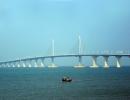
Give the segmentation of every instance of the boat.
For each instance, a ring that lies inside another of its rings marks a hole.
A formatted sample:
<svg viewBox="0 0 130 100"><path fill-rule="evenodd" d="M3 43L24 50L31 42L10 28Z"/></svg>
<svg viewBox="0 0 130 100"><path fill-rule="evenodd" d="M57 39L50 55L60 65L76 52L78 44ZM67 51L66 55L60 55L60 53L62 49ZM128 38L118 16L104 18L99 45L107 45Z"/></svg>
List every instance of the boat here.
<svg viewBox="0 0 130 100"><path fill-rule="evenodd" d="M72 80L72 78L68 77L63 77L62 80L62 82L71 82Z"/></svg>

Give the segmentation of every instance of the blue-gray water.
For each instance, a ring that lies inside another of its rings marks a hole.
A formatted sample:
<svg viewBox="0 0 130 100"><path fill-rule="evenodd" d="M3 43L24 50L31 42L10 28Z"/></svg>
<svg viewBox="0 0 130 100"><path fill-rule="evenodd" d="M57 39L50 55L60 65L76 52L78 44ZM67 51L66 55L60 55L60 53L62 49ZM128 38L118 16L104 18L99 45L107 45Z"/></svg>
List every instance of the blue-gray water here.
<svg viewBox="0 0 130 100"><path fill-rule="evenodd" d="M116 68L107 68L109 69L101 68L95 68L97 69L89 68L78 68L66 67L63 67L59 68L0 68L0 100L130 100L130 67ZM69 76L73 78L73 81L70 83L62 83L60 79L64 76Z"/></svg>

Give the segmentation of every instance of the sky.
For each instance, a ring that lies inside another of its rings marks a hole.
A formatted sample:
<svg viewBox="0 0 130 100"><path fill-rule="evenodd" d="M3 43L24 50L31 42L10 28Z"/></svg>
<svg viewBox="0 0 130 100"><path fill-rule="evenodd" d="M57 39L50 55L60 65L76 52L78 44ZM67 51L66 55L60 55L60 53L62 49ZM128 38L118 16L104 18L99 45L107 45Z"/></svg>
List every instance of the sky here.
<svg viewBox="0 0 130 100"><path fill-rule="evenodd" d="M75 53L77 47L78 35L80 35L82 39L85 48L85 52L100 51L105 51L107 50L115 52L121 50L126 52L130 51L129 41L130 39L130 0L0 0L0 61L12 60L14 59L30 57L49 55L51 52L51 40L54 39L55 41L55 54L62 54Z"/></svg>

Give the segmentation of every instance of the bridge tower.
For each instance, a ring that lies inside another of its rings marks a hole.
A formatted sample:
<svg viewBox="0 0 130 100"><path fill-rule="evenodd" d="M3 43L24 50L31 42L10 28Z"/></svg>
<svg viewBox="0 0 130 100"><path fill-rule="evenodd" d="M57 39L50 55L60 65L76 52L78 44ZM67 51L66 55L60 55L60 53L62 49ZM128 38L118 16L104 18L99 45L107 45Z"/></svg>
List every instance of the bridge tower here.
<svg viewBox="0 0 130 100"><path fill-rule="evenodd" d="M56 67L57 67L54 62L55 49L55 44L53 39L52 41L52 51L51 64L47 67L53 67L51 68Z"/></svg>
<svg viewBox="0 0 130 100"><path fill-rule="evenodd" d="M84 67L84 65L82 63L82 55L81 57L82 51L82 41L80 35L78 37L78 65L77 65L73 67L81 68L79 67Z"/></svg>

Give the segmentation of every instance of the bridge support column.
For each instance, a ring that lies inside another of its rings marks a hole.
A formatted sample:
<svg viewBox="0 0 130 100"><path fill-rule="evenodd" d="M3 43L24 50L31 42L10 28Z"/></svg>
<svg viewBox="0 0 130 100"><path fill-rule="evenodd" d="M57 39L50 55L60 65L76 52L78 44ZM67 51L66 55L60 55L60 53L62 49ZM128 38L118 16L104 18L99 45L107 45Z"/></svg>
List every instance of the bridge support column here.
<svg viewBox="0 0 130 100"><path fill-rule="evenodd" d="M15 62L12 62L12 67L16 67Z"/></svg>
<svg viewBox="0 0 130 100"><path fill-rule="evenodd" d="M0 64L0 67L2 67L2 64Z"/></svg>
<svg viewBox="0 0 130 100"><path fill-rule="evenodd" d="M120 68L121 66L121 61L120 63L121 57L122 56L116 56L117 62L117 68Z"/></svg>
<svg viewBox="0 0 130 100"><path fill-rule="evenodd" d="M8 67L7 63L6 62L5 67Z"/></svg>
<svg viewBox="0 0 130 100"><path fill-rule="evenodd" d="M8 63L4 64L7 66L4 67L9 67Z"/></svg>
<svg viewBox="0 0 130 100"><path fill-rule="evenodd" d="M13 63L11 61L10 66L13 67Z"/></svg>
<svg viewBox="0 0 130 100"><path fill-rule="evenodd" d="M11 67L11 65L12 64L8 63L8 67Z"/></svg>
<svg viewBox="0 0 130 100"><path fill-rule="evenodd" d="M98 67L97 62L97 56L92 56L92 66L89 67L96 68Z"/></svg>
<svg viewBox="0 0 130 100"><path fill-rule="evenodd" d="M19 67L18 62L15 62L15 67Z"/></svg>
<svg viewBox="0 0 130 100"><path fill-rule="evenodd" d="M27 68L28 66L28 61L26 59L25 64Z"/></svg>
<svg viewBox="0 0 130 100"><path fill-rule="evenodd" d="M30 59L28 62L28 67L32 67L32 61Z"/></svg>
<svg viewBox="0 0 130 100"><path fill-rule="evenodd" d="M37 61L38 63L37 59L35 60L34 61L34 67L38 67Z"/></svg>
<svg viewBox="0 0 130 100"><path fill-rule="evenodd" d="M3 67L7 67L7 65L8 64L4 63Z"/></svg>
<svg viewBox="0 0 130 100"><path fill-rule="evenodd" d="M4 62L3 67L6 67L6 63L5 64Z"/></svg>
<svg viewBox="0 0 130 100"><path fill-rule="evenodd" d="M29 60L27 60L23 62L23 67L33 67L31 65L31 61ZM25 62L25 63L24 64L24 62Z"/></svg>
<svg viewBox="0 0 130 100"><path fill-rule="evenodd" d="M6 66L4 62L2 65L2 67L5 67Z"/></svg>
<svg viewBox="0 0 130 100"><path fill-rule="evenodd" d="M24 61L22 61L22 67L26 67L26 65Z"/></svg>
<svg viewBox="0 0 130 100"><path fill-rule="evenodd" d="M1 64L1 67L3 67L3 64Z"/></svg>
<svg viewBox="0 0 130 100"><path fill-rule="evenodd" d="M54 62L54 57L51 57L51 64L47 67L53 67L51 68L56 67L57 67Z"/></svg>
<svg viewBox="0 0 130 100"><path fill-rule="evenodd" d="M109 56L103 56L104 60L104 68L108 68L109 67L108 60Z"/></svg>
<svg viewBox="0 0 130 100"><path fill-rule="evenodd" d="M44 59L41 59L41 64L40 65L41 67L45 67L44 63Z"/></svg>
<svg viewBox="0 0 130 100"><path fill-rule="evenodd" d="M82 64L82 56L78 56L78 65L77 65L73 67L80 68L85 66Z"/></svg>
<svg viewBox="0 0 130 100"><path fill-rule="evenodd" d="M19 67L20 67L20 62L15 62L17 63L16 66Z"/></svg>

